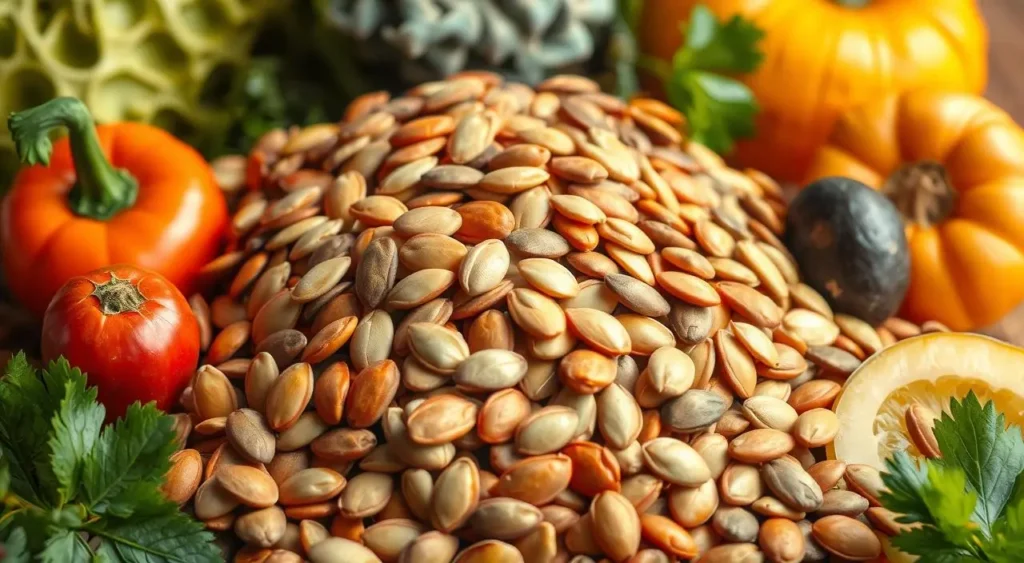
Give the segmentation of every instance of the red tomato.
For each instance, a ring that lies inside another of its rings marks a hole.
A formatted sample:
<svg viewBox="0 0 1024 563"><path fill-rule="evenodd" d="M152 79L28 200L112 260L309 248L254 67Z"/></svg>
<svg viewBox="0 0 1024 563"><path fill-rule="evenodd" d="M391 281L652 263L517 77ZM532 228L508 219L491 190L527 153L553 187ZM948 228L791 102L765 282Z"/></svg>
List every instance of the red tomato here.
<svg viewBox="0 0 1024 563"><path fill-rule="evenodd" d="M131 265L115 265L96 270L88 274L71 278L52 299L44 317L42 344L43 360L48 362L62 355L72 364L88 374L88 384L98 386L98 400L106 406L108 421L123 415L130 403L155 401L157 407L166 411L175 403L195 372L200 352L199 326L185 299L178 289L160 274Z"/></svg>

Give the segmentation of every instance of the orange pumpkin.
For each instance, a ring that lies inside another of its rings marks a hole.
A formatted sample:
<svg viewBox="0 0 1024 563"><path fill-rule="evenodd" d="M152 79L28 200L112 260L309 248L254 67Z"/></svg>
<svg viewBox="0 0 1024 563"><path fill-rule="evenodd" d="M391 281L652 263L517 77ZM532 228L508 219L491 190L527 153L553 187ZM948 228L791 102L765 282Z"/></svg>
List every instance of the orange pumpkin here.
<svg viewBox="0 0 1024 563"><path fill-rule="evenodd" d="M642 53L669 60L680 44L679 22L688 20L692 8L702 2L721 18L742 15L766 32L761 45L766 57L757 72L740 78L752 89L761 106L755 139L739 143L734 156L740 164L753 167L784 180L799 181L812 157L827 137L836 119L845 111L889 93L915 87L928 87L981 94L986 86L988 34L975 0L645 0L637 35ZM644 86L656 91L660 87L648 76Z"/></svg>
<svg viewBox="0 0 1024 563"><path fill-rule="evenodd" d="M955 330L969 330L993 324L1024 299L1024 131L1010 116L986 100L972 95L921 90L890 96L851 111L839 119L827 145L818 152L809 169L808 181L828 176L848 176L885 192L905 217L911 257L911 281L902 314L916 321L937 319Z"/></svg>

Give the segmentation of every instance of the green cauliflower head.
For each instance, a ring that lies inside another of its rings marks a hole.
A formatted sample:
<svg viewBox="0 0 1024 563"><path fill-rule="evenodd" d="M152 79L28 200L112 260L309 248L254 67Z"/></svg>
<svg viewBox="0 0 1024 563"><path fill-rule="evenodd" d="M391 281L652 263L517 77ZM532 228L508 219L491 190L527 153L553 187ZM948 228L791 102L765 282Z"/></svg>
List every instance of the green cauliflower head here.
<svg viewBox="0 0 1024 563"><path fill-rule="evenodd" d="M0 131L0 189L17 166L5 116L57 96L76 96L84 100L99 123L123 120L143 121L156 124L201 147L216 145L233 118L229 94L248 59L251 44L268 12L285 4L285 0L0 0L0 115L4 116Z"/></svg>

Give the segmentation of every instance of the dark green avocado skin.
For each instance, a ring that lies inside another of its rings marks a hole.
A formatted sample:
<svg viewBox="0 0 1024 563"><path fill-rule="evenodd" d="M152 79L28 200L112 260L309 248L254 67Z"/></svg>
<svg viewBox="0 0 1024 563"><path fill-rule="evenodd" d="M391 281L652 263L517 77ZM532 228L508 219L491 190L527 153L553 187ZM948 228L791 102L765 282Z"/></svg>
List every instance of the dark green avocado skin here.
<svg viewBox="0 0 1024 563"><path fill-rule="evenodd" d="M794 198L787 214L785 242L798 263L805 282L824 296L835 311L856 316L876 326L897 312L907 291L910 279L910 262L908 246L901 215L893 204L883 195L858 181L841 177L822 178L809 185Z"/></svg>

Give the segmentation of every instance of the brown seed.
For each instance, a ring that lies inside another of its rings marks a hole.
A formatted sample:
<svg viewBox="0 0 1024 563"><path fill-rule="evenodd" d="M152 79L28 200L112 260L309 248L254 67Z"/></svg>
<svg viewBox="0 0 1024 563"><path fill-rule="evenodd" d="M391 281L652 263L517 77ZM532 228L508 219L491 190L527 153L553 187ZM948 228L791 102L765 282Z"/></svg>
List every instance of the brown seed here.
<svg viewBox="0 0 1024 563"><path fill-rule="evenodd" d="M421 445L438 445L453 441L463 436L472 430L476 422L477 416L477 406L472 402L452 394L443 394L428 398L409 414L406 421L408 435L411 440Z"/></svg>
<svg viewBox="0 0 1024 563"><path fill-rule="evenodd" d="M799 563L804 560L805 551L803 535L798 525L790 520L783 518L770 518L761 524L758 539L758 544L768 560L774 563Z"/></svg>
<svg viewBox="0 0 1024 563"><path fill-rule="evenodd" d="M799 416L793 407L779 398L768 396L761 396L756 394L743 402L742 409L743 414L755 428L768 428L790 433Z"/></svg>
<svg viewBox="0 0 1024 563"><path fill-rule="evenodd" d="M566 308L565 312L568 328L589 346L604 354L613 355L627 354L631 351L632 345L628 332L616 318L602 311L586 308Z"/></svg>
<svg viewBox="0 0 1024 563"><path fill-rule="evenodd" d="M560 156L550 160L548 167L552 174L570 182L588 184L600 182L608 177L608 171L598 162L590 158L579 156Z"/></svg>
<svg viewBox="0 0 1024 563"><path fill-rule="evenodd" d="M232 323L225 327L213 340L209 347L206 361L212 364L219 364L225 362L233 356L248 342L251 324L246 319Z"/></svg>
<svg viewBox="0 0 1024 563"><path fill-rule="evenodd" d="M608 386L614 381L617 373L617 365L615 361L607 356L590 350L581 349L573 351L564 357L559 364L558 374L561 381L569 388L576 392L590 394L596 393Z"/></svg>
<svg viewBox="0 0 1024 563"><path fill-rule="evenodd" d="M399 281L386 296L386 303L389 308L399 310L413 309L428 302L439 296L455 283L455 273L445 269L424 269L413 273Z"/></svg>
<svg viewBox="0 0 1024 563"><path fill-rule="evenodd" d="M542 523L543 515L540 509L523 501L509 498L491 498L480 502L473 513L469 523L473 530L481 537L490 539L513 540L523 537Z"/></svg>
<svg viewBox="0 0 1024 563"><path fill-rule="evenodd" d="M792 430L792 434L798 444L810 448L825 446L834 440L839 430L839 421L834 412L828 409L818 408L805 411L800 414Z"/></svg>
<svg viewBox="0 0 1024 563"><path fill-rule="evenodd" d="M455 461L441 473L433 487L430 503L430 519L435 528L444 532L450 532L464 525L477 508L481 489L479 471L475 463L471 459L463 457Z"/></svg>
<svg viewBox="0 0 1024 563"><path fill-rule="evenodd" d="M575 195L562 194L551 196L550 201L552 207L560 214L571 220L582 224L591 225L595 225L604 222L607 218L604 212L594 204L586 199Z"/></svg>
<svg viewBox="0 0 1024 563"><path fill-rule="evenodd" d="M266 548L272 547L280 541L285 535L287 521L284 511L276 505L244 514L238 517L234 523L235 534L243 541L251 545Z"/></svg>
<svg viewBox="0 0 1024 563"><path fill-rule="evenodd" d="M375 308L382 302L389 291L394 286L398 263L398 249L394 240L389 237L382 237L371 242L362 256L356 271L355 291L362 303L369 308Z"/></svg>
<svg viewBox="0 0 1024 563"><path fill-rule="evenodd" d="M785 432L772 429L754 429L740 435L731 442L729 448L729 454L733 458L746 463L764 463L776 459L792 450L795 445L792 437Z"/></svg>
<svg viewBox="0 0 1024 563"><path fill-rule="evenodd" d="M467 247L453 238L442 234L432 233L421 233L413 236L404 242L399 250L399 259L402 266L412 271L416 271L431 268L441 268L452 271L457 271L467 253Z"/></svg>
<svg viewBox="0 0 1024 563"><path fill-rule="evenodd" d="M816 512L818 515L825 516L835 514L839 514L855 518L866 511L869 507L869 501L858 494L850 491L836 489L827 491L823 493L823 503Z"/></svg>
<svg viewBox="0 0 1024 563"><path fill-rule="evenodd" d="M439 373L446 374L454 373L457 367L470 355L468 345L460 334L437 324L421 322L409 325L409 344L411 353L425 366Z"/></svg>
<svg viewBox="0 0 1024 563"><path fill-rule="evenodd" d="M806 358L823 369L831 373L846 377L853 373L860 364L860 360L848 352L832 346L817 346L811 345L805 354Z"/></svg>
<svg viewBox="0 0 1024 563"><path fill-rule="evenodd" d="M732 390L742 399L747 399L753 395L757 378L757 374L754 362L750 355L733 335L725 331L719 331L714 335L715 348L718 360L721 361L722 374Z"/></svg>
<svg viewBox="0 0 1024 563"><path fill-rule="evenodd" d="M756 466L737 463L730 463L721 476L720 487L720 493L722 500L731 505L738 506L748 506L762 496L763 490L760 475Z"/></svg>
<svg viewBox="0 0 1024 563"><path fill-rule="evenodd" d="M388 406L396 395L400 385L400 376L398 368L393 360L382 360L365 368L352 378L346 400L345 413L346 421L354 428L367 428L380 420Z"/></svg>
<svg viewBox="0 0 1024 563"><path fill-rule="evenodd" d="M308 555L311 563L380 563L380 558L370 549L355 541L338 537L331 537L320 542L313 546Z"/></svg>
<svg viewBox="0 0 1024 563"><path fill-rule="evenodd" d="M794 389L788 401L799 414L815 408L830 408L841 390L841 386L834 381L822 379L816 379L807 382Z"/></svg>
<svg viewBox="0 0 1024 563"><path fill-rule="evenodd" d="M263 463L270 463L274 456L276 448L275 439L263 417L259 412L251 409L240 409L228 415L226 423L226 434L229 442L240 455L254 462Z"/></svg>
<svg viewBox="0 0 1024 563"><path fill-rule="evenodd" d="M554 232L545 229L529 228L522 228L514 231L505 238L504 242L516 256L525 258L534 257L540 257L556 259L568 254L572 249L565 238Z"/></svg>
<svg viewBox="0 0 1024 563"><path fill-rule="evenodd" d="M547 163L551 158L551 153L548 149L538 145L525 143L511 146L496 155L489 161L488 166L489 170L494 170L516 166L531 167L541 167Z"/></svg>
<svg viewBox="0 0 1024 563"><path fill-rule="evenodd" d="M171 467L167 474L161 487L161 491L168 500L177 504L182 505L189 501L198 489L203 477L203 462L199 452L193 449L186 449L174 453L170 458Z"/></svg>
<svg viewBox="0 0 1024 563"><path fill-rule="evenodd" d="M761 469L762 478L775 497L782 501L791 508L804 512L811 512L818 509L823 502L822 491L816 482L796 461L786 457L780 457L764 464Z"/></svg>
<svg viewBox="0 0 1024 563"><path fill-rule="evenodd" d="M268 426L275 431L283 431L294 425L308 404L312 396L314 383L312 370L310 364L300 363L289 367L277 378L267 394L265 414Z"/></svg>
<svg viewBox="0 0 1024 563"><path fill-rule="evenodd" d="M464 359L455 371L453 378L454 382L460 386L473 390L497 390L512 387L521 381L527 372L528 364L525 358L514 352L498 349L489 349L475 352Z"/></svg>
<svg viewBox="0 0 1024 563"><path fill-rule="evenodd" d="M504 389L490 395L478 412L476 427L480 437L484 442L492 444L500 444L511 440L519 423L530 414L530 402L524 394L516 389Z"/></svg>
<svg viewBox="0 0 1024 563"><path fill-rule="evenodd" d="M421 535L408 545L398 559L398 563L448 563L454 558L458 550L458 538L436 531L430 531Z"/></svg>
<svg viewBox="0 0 1024 563"><path fill-rule="evenodd" d="M523 330L532 336L540 338L548 338L556 336L566 330L566 321L564 312L554 301L539 292L530 289L520 288L511 291L507 297L508 310L514 322Z"/></svg>
<svg viewBox="0 0 1024 563"><path fill-rule="evenodd" d="M722 281L713 284L722 297L724 303L757 326L767 328L774 328L780 325L782 321L782 311L771 299L752 288L741 283Z"/></svg>
<svg viewBox="0 0 1024 563"><path fill-rule="evenodd" d="M850 517L839 515L830 515L816 521L813 525L813 537L821 546L834 555L850 560L863 561L874 559L881 554L882 548L878 539L868 526L861 522Z"/></svg>
<svg viewBox="0 0 1024 563"><path fill-rule="evenodd" d="M470 324L466 337L471 353L486 349L498 349L511 350L514 344L515 334L511 321L505 314L492 309L485 311Z"/></svg>
<svg viewBox="0 0 1024 563"><path fill-rule="evenodd" d="M905 421L909 437L916 448L925 456L931 458L941 457L941 452L933 430L934 422L937 417L930 409L918 403L914 403L905 410Z"/></svg>
<svg viewBox="0 0 1024 563"><path fill-rule="evenodd" d="M669 314L671 307L668 302L651 286L632 277L621 274L608 274L604 279L605 285L617 295L621 304L638 313L650 317L659 317Z"/></svg>
<svg viewBox="0 0 1024 563"><path fill-rule="evenodd" d="M671 295L687 303L700 307L709 307L719 304L721 300L720 296L709 283L696 276L681 272L666 271L659 273L656 277L658 285Z"/></svg>
<svg viewBox="0 0 1024 563"><path fill-rule="evenodd" d="M616 561L621 561L635 555L639 548L641 537L641 523L637 511L628 499L616 491L605 491L598 494L592 502L588 513L592 521L592 532L594 540L604 553Z"/></svg>
<svg viewBox="0 0 1024 563"><path fill-rule="evenodd" d="M537 410L521 421L514 435L515 444L518 452L522 455L539 455L556 452L566 445L576 434L579 418L577 412L569 407L552 405Z"/></svg>
<svg viewBox="0 0 1024 563"><path fill-rule="evenodd" d="M235 497L222 487L217 479L207 479L196 491L193 503L196 518L207 520L221 517L230 513L236 509L239 504Z"/></svg>
<svg viewBox="0 0 1024 563"><path fill-rule="evenodd" d="M354 477L345 488L339 501L341 512L344 516L364 518L378 514L387 504L393 494L394 484L391 476L379 473L365 472Z"/></svg>
<svg viewBox="0 0 1024 563"><path fill-rule="evenodd" d="M517 166L495 170L488 173L478 182L477 186L482 189L499 194L515 194L537 186L545 182L550 178L550 174L542 169L533 167Z"/></svg>
<svg viewBox="0 0 1024 563"><path fill-rule="evenodd" d="M560 454L549 454L526 458L516 463L505 471L491 490L492 496L504 496L514 498L538 506L548 503L568 487L572 469L571 461L567 456Z"/></svg>
<svg viewBox="0 0 1024 563"><path fill-rule="evenodd" d="M656 475L671 483L682 486L695 487L710 479L710 470L701 456L687 444L673 438L660 437L643 444L643 451L644 460L649 469Z"/></svg>
<svg viewBox="0 0 1024 563"><path fill-rule="evenodd" d="M462 217L462 225L455 235L456 239L468 244L476 244L485 240L492 239L502 240L509 236L515 226L515 218L511 210L501 203L494 201L473 201L460 206L456 210Z"/></svg>
<svg viewBox="0 0 1024 563"><path fill-rule="evenodd" d="M262 470L243 465L222 465L217 471L215 476L220 486L242 504L256 508L264 508L275 505L278 500L278 487L269 474Z"/></svg>
<svg viewBox="0 0 1024 563"><path fill-rule="evenodd" d="M287 506L312 504L332 499L339 494L346 485L346 481L344 477L331 469L316 467L298 471L285 480L280 486L280 504Z"/></svg>
<svg viewBox="0 0 1024 563"><path fill-rule="evenodd" d="M631 222L615 217L610 217L605 221L598 224L596 228L602 238L617 244L630 251L643 255L652 254L655 250L655 244L644 232Z"/></svg>
<svg viewBox="0 0 1024 563"><path fill-rule="evenodd" d="M485 293L497 287L505 277L510 265L510 258L508 250L502 242L494 239L489 239L481 242L468 251L461 263L459 270L459 283L469 296L477 296Z"/></svg>
<svg viewBox="0 0 1024 563"><path fill-rule="evenodd" d="M578 284L570 271L556 261L545 258L528 258L518 262L517 267L518 273L530 284L542 292L554 298L568 298L576 296L579 292Z"/></svg>
<svg viewBox="0 0 1024 563"><path fill-rule="evenodd" d="M725 541L737 543L752 543L756 540L759 530L759 525L755 516L744 508L731 506L720 506L712 518L712 527Z"/></svg>
<svg viewBox="0 0 1024 563"><path fill-rule="evenodd" d="M310 443L312 453L321 459L333 462L343 462L357 460L367 456L377 444L376 436L368 430L343 428L330 431L319 436Z"/></svg>
<svg viewBox="0 0 1024 563"><path fill-rule="evenodd" d="M192 387L196 413L201 420L227 416L237 408L237 395L229 380L220 370L209 365L203 365L199 369L193 381Z"/></svg>

